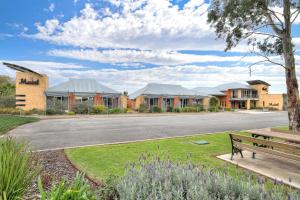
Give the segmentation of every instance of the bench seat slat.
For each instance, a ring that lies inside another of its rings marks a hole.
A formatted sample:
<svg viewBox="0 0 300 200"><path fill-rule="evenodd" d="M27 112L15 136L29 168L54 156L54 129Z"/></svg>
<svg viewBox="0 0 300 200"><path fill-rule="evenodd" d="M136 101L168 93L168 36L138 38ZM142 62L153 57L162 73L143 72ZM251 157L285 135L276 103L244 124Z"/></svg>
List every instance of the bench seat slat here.
<svg viewBox="0 0 300 200"><path fill-rule="evenodd" d="M293 160L300 161L300 156L293 154L291 154L274 150L266 148L254 146L252 145L241 143L242 142L233 141L233 144L236 148L244 150L249 150L255 153L260 153L258 152L270 154L279 157L281 157Z"/></svg>
<svg viewBox="0 0 300 200"><path fill-rule="evenodd" d="M253 143L258 143L256 144L262 145L271 146L276 149L282 149L286 151L288 151L288 153L292 153L299 154L300 156L300 145L286 143L284 142L277 142L269 140L267 140L256 138L246 136L237 134L231 134L233 139L238 140L245 141Z"/></svg>

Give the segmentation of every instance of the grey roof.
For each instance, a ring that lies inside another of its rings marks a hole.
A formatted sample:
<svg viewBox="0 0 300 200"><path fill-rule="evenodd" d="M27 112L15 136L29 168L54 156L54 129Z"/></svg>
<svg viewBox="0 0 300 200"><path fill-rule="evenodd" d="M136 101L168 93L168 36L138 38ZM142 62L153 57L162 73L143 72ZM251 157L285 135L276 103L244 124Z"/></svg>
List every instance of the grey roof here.
<svg viewBox="0 0 300 200"><path fill-rule="evenodd" d="M227 91L229 89L250 89L252 88L248 85L242 83L236 82L231 82L233 83L228 83L224 84L214 87L198 87L193 89L198 92L199 95L203 95L207 96L210 95L214 95L218 96L221 95L225 95L224 91Z"/></svg>
<svg viewBox="0 0 300 200"><path fill-rule="evenodd" d="M27 72L35 74L39 76L43 76L41 74L34 71L25 67L10 63L3 62L3 65L5 65L10 68L17 71L23 72Z"/></svg>
<svg viewBox="0 0 300 200"><path fill-rule="evenodd" d="M107 87L99 83L95 80L91 79L71 79L68 81L55 86L49 88L46 92L46 94L49 93L64 93L68 92L83 93L97 93L120 94L117 91Z"/></svg>
<svg viewBox="0 0 300 200"><path fill-rule="evenodd" d="M207 96L214 95L218 96L222 95L226 95L224 93L214 87L198 87L193 89L200 95Z"/></svg>
<svg viewBox="0 0 300 200"><path fill-rule="evenodd" d="M251 80L246 82L250 85L252 85L263 84L268 86L272 86L270 84L264 81L260 80Z"/></svg>
<svg viewBox="0 0 300 200"><path fill-rule="evenodd" d="M183 87L179 85L164 84L150 83L143 88L142 88L131 94L129 96L130 99L134 99L141 95L163 95L168 96L166 95L175 96L195 96L198 94L193 90L191 90Z"/></svg>
<svg viewBox="0 0 300 200"><path fill-rule="evenodd" d="M250 89L252 88L248 85L242 83L236 82L230 82L232 83L228 83L220 85L216 87L215 88L220 91L227 91L229 89Z"/></svg>

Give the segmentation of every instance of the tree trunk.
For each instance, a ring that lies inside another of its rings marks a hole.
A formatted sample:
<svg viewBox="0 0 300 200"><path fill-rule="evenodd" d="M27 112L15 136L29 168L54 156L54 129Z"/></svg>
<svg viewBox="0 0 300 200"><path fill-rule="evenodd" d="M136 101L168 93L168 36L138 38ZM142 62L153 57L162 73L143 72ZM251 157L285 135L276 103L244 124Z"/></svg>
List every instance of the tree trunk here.
<svg viewBox="0 0 300 200"><path fill-rule="evenodd" d="M293 131L300 131L300 108L299 95L298 84L296 75L295 62L294 52L292 43L291 32L292 25L290 20L291 18L291 14L290 9L291 9L289 0L284 0L284 8L285 28L282 34L283 55L284 57L285 64L286 80L287 89L288 103L288 107L289 129Z"/></svg>

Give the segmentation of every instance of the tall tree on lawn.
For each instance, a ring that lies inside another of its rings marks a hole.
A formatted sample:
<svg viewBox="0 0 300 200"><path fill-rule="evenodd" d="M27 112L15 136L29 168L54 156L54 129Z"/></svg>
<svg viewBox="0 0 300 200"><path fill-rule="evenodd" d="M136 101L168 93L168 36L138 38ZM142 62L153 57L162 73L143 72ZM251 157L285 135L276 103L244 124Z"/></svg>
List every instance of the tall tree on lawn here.
<svg viewBox="0 0 300 200"><path fill-rule="evenodd" d="M300 0L212 0L211 3L208 14L208 21L214 28L218 38L224 38L226 41L226 51L238 45L241 41L246 40L248 44L252 47L251 53L262 56L262 60L255 63L249 66L251 72L251 66L261 63L268 62L279 66L283 68L285 72L288 101L288 107L289 129L295 131L300 131L300 108L298 84L296 75L295 62L295 55L294 57L295 48L292 42L292 32L293 24L300 15ZM275 60L274 57L279 55L283 59Z"/></svg>

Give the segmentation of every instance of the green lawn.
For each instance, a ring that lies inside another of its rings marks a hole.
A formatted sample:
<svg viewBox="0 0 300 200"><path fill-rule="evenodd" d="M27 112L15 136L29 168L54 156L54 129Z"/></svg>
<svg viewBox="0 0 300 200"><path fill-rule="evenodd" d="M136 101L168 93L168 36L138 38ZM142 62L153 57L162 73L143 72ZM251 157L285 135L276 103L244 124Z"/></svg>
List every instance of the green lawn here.
<svg viewBox="0 0 300 200"><path fill-rule="evenodd" d="M124 167L129 163L138 161L139 156L143 153L151 153L158 155L163 153L168 154L173 161L185 161L188 159L188 155L191 154L191 158L193 162L206 165L213 167L222 167L226 163L218 159L214 156L231 152L231 146L228 134L226 133L218 133L220 134L202 135L170 139L166 139L125 144L111 145L98 146L69 149L65 150L66 153L70 160L78 167L89 175L99 180L104 180L110 176L108 175L122 175L124 172ZM199 140L206 140L211 144L203 145L198 145L193 143ZM235 167L230 165L229 167L234 171Z"/></svg>
<svg viewBox="0 0 300 200"><path fill-rule="evenodd" d="M1 135L14 128L21 125L28 123L30 123L38 121L40 119L33 117L25 117L9 115L0 115L0 135Z"/></svg>

